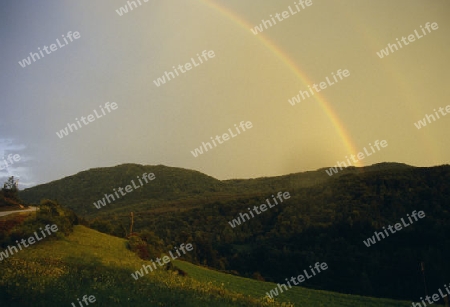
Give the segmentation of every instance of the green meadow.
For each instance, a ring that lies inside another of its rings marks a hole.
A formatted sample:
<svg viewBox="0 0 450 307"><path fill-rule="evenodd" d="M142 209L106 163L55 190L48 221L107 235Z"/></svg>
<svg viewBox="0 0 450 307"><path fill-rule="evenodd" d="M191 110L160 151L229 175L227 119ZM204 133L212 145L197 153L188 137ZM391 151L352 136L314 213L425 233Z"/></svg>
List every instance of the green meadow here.
<svg viewBox="0 0 450 307"><path fill-rule="evenodd" d="M15 254L6 260L0 262L0 306L69 306L84 295L95 295L96 301L95 306L217 306L350 306L354 307L363 306L410 306L410 303L383 299L369 298L301 288L294 288L282 294L273 301L266 297L265 292L273 288L275 284L248 279L211 270L178 260L174 261L174 265L188 274L182 277L175 271L159 269L135 281L131 275L145 263L127 248L127 240L110 236L80 225L74 227L73 233L58 240L41 242Z"/></svg>
<svg viewBox="0 0 450 307"><path fill-rule="evenodd" d="M82 226L74 226L74 232L69 236L57 241L44 241L17 253L6 260L0 262L0 306L69 306L84 295L94 295L96 299L96 306L248 306L283 306L279 304L271 304L257 298L231 291L215 285L201 282L189 277L180 276L173 271L159 269L136 281L130 276L146 262L140 259L132 252L128 250L126 240L106 235Z"/></svg>

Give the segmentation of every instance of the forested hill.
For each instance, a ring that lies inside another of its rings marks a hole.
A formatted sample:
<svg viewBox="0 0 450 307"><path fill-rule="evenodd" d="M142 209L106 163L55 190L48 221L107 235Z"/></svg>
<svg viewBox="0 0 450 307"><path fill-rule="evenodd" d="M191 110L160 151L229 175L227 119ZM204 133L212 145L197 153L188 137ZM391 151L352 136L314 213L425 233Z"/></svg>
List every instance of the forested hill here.
<svg viewBox="0 0 450 307"><path fill-rule="evenodd" d="M88 216L100 212L93 204L108 194L114 195L114 189L124 188L128 185L132 185L132 191L123 196L121 194L112 202L99 210L106 211L129 205L137 205L144 209L153 203L160 201L180 200L194 196L206 196L210 193L226 190L226 184L214 178L196 171L159 165L155 166L146 166L135 164L123 164L114 167L96 168L87 170L65 178L26 189L20 192L20 198L27 202L37 203L43 198L55 199L82 216ZM143 180L142 175L154 173L154 180ZM132 181L134 179L134 187Z"/></svg>
<svg viewBox="0 0 450 307"><path fill-rule="evenodd" d="M450 265L447 259L450 255L450 165L420 168L397 165L382 164L360 169L354 168L308 187L294 186L290 178L301 174L284 176L286 187L272 183L283 178L277 177L271 182L270 178L256 179L271 187L255 195L223 200L212 198L200 203L190 210L160 212L153 210L140 213L135 229L153 231L168 244L175 244L179 241L195 241L195 250L190 261L208 265L220 270L235 271L244 276L284 283L285 278L299 273L313 263L325 261L333 269L307 282L303 286L346 293L380 297L415 300L424 295L424 284L420 263L425 263L427 289L437 289L447 282L450 275ZM243 223L232 228L228 222L262 203L276 191L289 191L292 197L282 204L268 210ZM399 223L415 210L425 212L426 217L369 247L362 241L373 236L375 231L383 231L382 227ZM247 181L232 181L244 189ZM255 180L249 180L252 185L257 186ZM313 176L321 175L312 171Z"/></svg>
<svg viewBox="0 0 450 307"><path fill-rule="evenodd" d="M292 190L313 186L350 173L359 173L378 170L390 170L408 168L412 168L404 164L394 163L383 163L361 168L350 167L330 177L325 173L325 168L313 171L292 174L281 176L251 179L219 180L196 171L173 167L130 164L124 164L113 167L96 168L87 170L67 177L20 191L20 198L29 203L37 203L44 198L55 199L66 206L74 210L77 214L87 217L91 216L104 215L107 211L124 212L146 210L160 206L168 201L173 201L187 209L197 202L192 200L221 199L239 198L283 189ZM137 176L141 178L143 185L129 193L116 199L112 202L99 210L93 204L108 194L113 194L120 187L124 188L128 185L132 185L131 179L136 186L140 186ZM146 173L154 173L155 179L147 183L141 177Z"/></svg>

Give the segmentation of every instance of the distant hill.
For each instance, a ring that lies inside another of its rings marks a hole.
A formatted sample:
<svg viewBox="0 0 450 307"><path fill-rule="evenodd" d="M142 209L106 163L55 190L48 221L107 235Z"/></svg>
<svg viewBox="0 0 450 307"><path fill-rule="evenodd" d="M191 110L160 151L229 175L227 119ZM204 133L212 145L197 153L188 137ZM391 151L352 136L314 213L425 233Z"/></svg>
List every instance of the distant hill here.
<svg viewBox="0 0 450 307"><path fill-rule="evenodd" d="M67 177L20 191L20 197L27 203L37 203L44 198L54 199L74 210L77 214L87 217L92 216L103 215L107 212L123 212L148 210L161 207L161 203L171 201L171 205L183 208L195 206L195 199L201 200L210 199L232 199L248 195L257 195L282 189L287 190L293 190L310 187L340 176L351 173L402 168L412 168L404 164L394 163L384 163L362 168L349 167L331 177L326 174L323 168L318 170L273 177L265 177L253 179L237 179L221 181L212 177L196 171L160 165L155 166L132 164L124 164L113 167L96 168L83 171ZM143 186L119 198L99 210L92 204L103 198L105 194L113 194L115 189L129 185L132 179L139 186L138 177L145 173L154 173L156 179L147 183L143 182Z"/></svg>
<svg viewBox="0 0 450 307"><path fill-rule="evenodd" d="M129 205L142 205L144 209L160 201L179 200L189 196L205 196L210 193L224 190L226 184L214 178L195 171L161 165L153 166L146 166L135 164L124 164L112 167L90 169L68 177L45 184L40 185L20 191L20 197L25 201L31 203L37 203L43 198L54 199L74 210L77 214L88 216L96 213L100 210L111 210ZM132 185L131 180L134 180L135 188L124 196L117 198L99 210L92 204L103 198L105 193L114 195L114 189L124 188L128 185ZM155 179L146 183L141 179L142 187L137 177L141 177L145 173L154 173Z"/></svg>

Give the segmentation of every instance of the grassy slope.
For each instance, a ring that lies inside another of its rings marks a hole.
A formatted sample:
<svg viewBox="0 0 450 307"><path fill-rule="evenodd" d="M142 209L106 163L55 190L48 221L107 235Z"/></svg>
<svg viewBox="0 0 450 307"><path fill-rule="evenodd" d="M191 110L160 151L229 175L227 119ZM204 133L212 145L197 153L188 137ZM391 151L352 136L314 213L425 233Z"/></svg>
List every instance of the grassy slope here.
<svg viewBox="0 0 450 307"><path fill-rule="evenodd" d="M342 294L326 291L313 290L300 287L295 287L279 295L275 300L279 302L291 302L298 306L323 307L345 307L392 307L411 306L411 303L404 301L397 301L389 299L382 299ZM217 285L224 284L224 288L231 291L253 296L254 297L260 297L265 296L268 291L276 287L276 283L262 282L219 272L200 267L187 262L175 260L175 266L185 271L190 276L203 283L212 282Z"/></svg>
<svg viewBox="0 0 450 307"><path fill-rule="evenodd" d="M74 232L71 236L59 241L44 241L20 251L6 260L0 262L0 306L68 306L78 298L84 295L93 295L97 298L96 306L212 306L281 306L272 304L264 304L255 299L211 285L206 285L189 277L176 276L173 272L160 269L136 281L131 277L131 273L140 268L145 262L140 259L133 253L126 249L126 240L109 236L87 228L83 226L75 226Z"/></svg>
<svg viewBox="0 0 450 307"><path fill-rule="evenodd" d="M4 293L12 294L14 298L19 300L12 303L8 301L8 306L56 306L69 305L84 294L96 296L98 306L248 306L276 306L280 304L263 304L258 298L264 297L266 291L273 288L276 284L260 282L213 271L181 261L175 261L176 265L188 273L189 277L176 276L171 272L160 269L136 281L129 275L141 267L144 262L126 249L126 241L100 233L82 226L76 226L74 234L61 241L43 241L16 254L5 261L0 261L0 304L4 305L7 297ZM399 302L339 294L323 291L318 291L295 287L275 300L295 302L295 306L410 306L408 302ZM21 297L26 299L20 301Z"/></svg>

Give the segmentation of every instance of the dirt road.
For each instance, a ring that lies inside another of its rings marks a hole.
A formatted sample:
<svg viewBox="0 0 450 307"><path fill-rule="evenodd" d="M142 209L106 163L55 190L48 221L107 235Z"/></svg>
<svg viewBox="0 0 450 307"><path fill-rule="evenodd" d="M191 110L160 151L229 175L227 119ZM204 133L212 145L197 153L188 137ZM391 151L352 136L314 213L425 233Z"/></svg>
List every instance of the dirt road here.
<svg viewBox="0 0 450 307"><path fill-rule="evenodd" d="M10 211L0 212L0 217L3 216L5 216L13 213L22 212L26 212L35 211L36 209L36 207L31 207L28 209L22 210Z"/></svg>

